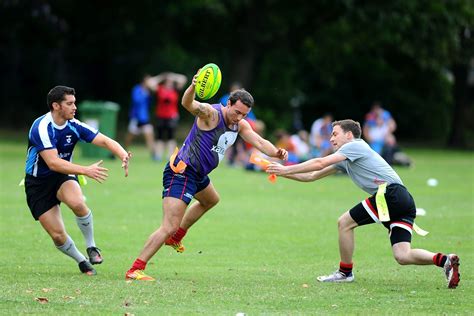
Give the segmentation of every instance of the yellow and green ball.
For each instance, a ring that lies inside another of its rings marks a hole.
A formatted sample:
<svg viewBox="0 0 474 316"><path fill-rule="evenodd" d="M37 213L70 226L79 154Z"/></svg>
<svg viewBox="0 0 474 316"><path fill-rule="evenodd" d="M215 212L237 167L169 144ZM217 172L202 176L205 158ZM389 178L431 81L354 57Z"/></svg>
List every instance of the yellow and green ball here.
<svg viewBox="0 0 474 316"><path fill-rule="evenodd" d="M195 88L195 92L197 97L202 100L207 100L213 97L217 92L220 86L222 79L222 75L220 70L218 66L213 63L209 63L202 67L198 75Z"/></svg>

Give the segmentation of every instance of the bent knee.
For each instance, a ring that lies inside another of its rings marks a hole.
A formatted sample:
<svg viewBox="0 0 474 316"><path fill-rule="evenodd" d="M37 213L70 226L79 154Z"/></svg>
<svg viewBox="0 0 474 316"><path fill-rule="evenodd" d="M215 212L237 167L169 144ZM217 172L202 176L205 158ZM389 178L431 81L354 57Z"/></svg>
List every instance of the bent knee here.
<svg viewBox="0 0 474 316"><path fill-rule="evenodd" d="M398 253L393 255L397 263L401 265L408 265L410 262L407 254L403 253Z"/></svg>
<svg viewBox="0 0 474 316"><path fill-rule="evenodd" d="M60 246L64 245L67 239L67 235L65 231L52 231L54 232L49 232L51 239L52 237L53 242L56 246Z"/></svg>
<svg viewBox="0 0 474 316"><path fill-rule="evenodd" d="M86 216L89 212L89 210L84 201L82 197L77 199L76 199L73 201L68 201L67 206L78 216Z"/></svg>
<svg viewBox="0 0 474 316"><path fill-rule="evenodd" d="M338 229L341 230L346 230L354 228L357 225L347 212L339 217L337 224L338 224Z"/></svg>
<svg viewBox="0 0 474 316"><path fill-rule="evenodd" d="M163 222L163 223L161 226L161 227L165 234L166 234L169 236L173 235L179 228L180 222L181 221L175 221L171 222L166 222L168 223Z"/></svg>
<svg viewBox="0 0 474 316"><path fill-rule="evenodd" d="M207 210L213 207L219 203L220 199L221 198L217 195L212 198L205 201L200 201L201 205Z"/></svg>

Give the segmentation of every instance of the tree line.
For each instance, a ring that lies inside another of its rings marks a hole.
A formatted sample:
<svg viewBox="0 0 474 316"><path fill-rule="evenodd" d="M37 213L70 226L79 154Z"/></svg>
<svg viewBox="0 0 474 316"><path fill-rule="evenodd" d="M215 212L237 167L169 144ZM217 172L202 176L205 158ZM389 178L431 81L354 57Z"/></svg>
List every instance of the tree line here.
<svg viewBox="0 0 474 316"><path fill-rule="evenodd" d="M329 111L337 118L353 118L361 121L374 100L379 100L393 114L399 126L397 134L400 139L440 141L452 146L465 147L471 144L474 94L474 3L468 0L449 1L435 0L389 1L385 2L346 0L320 1L247 0L165 1L137 0L132 3L125 1L57 1L49 0L23 1L5 0L0 3L1 72L0 99L3 111L2 124L7 127L29 126L34 118L47 111L45 95L52 86L62 84L76 87L79 101L87 99L115 101L123 107L119 119L126 121L130 90L145 72L155 74L168 70L182 73L191 78L199 67L209 62L219 64L223 74L223 82L219 94L223 94L232 81L240 81L254 96L256 101L255 112L271 130L277 127L294 128L295 114L300 114L302 125L307 129L314 119Z"/></svg>

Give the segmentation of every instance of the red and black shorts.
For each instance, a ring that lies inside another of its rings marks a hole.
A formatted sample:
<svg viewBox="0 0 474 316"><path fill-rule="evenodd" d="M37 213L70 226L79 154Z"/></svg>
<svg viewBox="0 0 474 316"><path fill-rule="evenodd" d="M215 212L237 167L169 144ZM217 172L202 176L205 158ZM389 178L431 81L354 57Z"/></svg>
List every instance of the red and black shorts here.
<svg viewBox="0 0 474 316"><path fill-rule="evenodd" d="M385 196L386 202L389 210L390 220L389 222L380 222L378 212L374 195L366 199L352 208L349 212L354 221L360 226L375 223L383 224L388 230L392 246L393 245L399 242L411 242L413 224L416 217L416 206L413 198L404 186L399 184L391 184L387 186Z"/></svg>
<svg viewBox="0 0 474 316"><path fill-rule="evenodd" d="M35 220L39 220L39 217L54 206L60 204L60 202L57 198L57 192L63 183L69 180L73 180L77 181L77 177L59 173L54 173L45 177L35 177L27 174L25 178L25 191L28 205L30 209L31 213Z"/></svg>
<svg viewBox="0 0 474 316"><path fill-rule="evenodd" d="M161 140L165 141L172 140L175 138L175 133L178 125L179 119L178 117L169 119L158 118L156 119L155 130L155 137L157 140Z"/></svg>

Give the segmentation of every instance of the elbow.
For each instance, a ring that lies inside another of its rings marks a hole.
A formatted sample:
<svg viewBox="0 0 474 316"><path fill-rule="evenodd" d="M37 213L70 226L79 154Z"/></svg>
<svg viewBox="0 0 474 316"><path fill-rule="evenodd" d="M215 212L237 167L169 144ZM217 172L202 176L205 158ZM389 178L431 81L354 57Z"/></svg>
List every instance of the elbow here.
<svg viewBox="0 0 474 316"><path fill-rule="evenodd" d="M187 98L183 97L181 103L181 104L184 108L188 110L189 109L191 108L192 104L192 99L191 101Z"/></svg>
<svg viewBox="0 0 474 316"><path fill-rule="evenodd" d="M51 171L57 172L61 172L61 168L60 165L61 167L60 161L57 160L47 163L48 167Z"/></svg>

